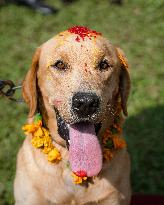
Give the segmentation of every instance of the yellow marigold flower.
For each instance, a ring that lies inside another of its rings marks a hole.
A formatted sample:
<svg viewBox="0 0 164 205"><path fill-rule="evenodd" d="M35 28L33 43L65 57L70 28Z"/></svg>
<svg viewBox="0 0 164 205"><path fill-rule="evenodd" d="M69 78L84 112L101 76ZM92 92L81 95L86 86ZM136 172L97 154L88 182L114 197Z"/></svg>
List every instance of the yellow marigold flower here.
<svg viewBox="0 0 164 205"><path fill-rule="evenodd" d="M44 146L46 147L50 147L51 146L52 142L49 136L48 137L44 136Z"/></svg>
<svg viewBox="0 0 164 205"><path fill-rule="evenodd" d="M80 184L84 181L82 180L87 180L87 177L80 177L78 176L74 173L72 173L72 177L73 177L75 185L76 184Z"/></svg>
<svg viewBox="0 0 164 205"><path fill-rule="evenodd" d="M113 139L114 148L116 149L120 149L126 147L126 143L124 139L117 136L114 136Z"/></svg>
<svg viewBox="0 0 164 205"><path fill-rule="evenodd" d="M48 154L48 161L52 162L56 161L61 160L61 156L59 152L56 148L52 149Z"/></svg>
<svg viewBox="0 0 164 205"><path fill-rule="evenodd" d="M44 133L43 132L41 127L39 127L34 133L34 137L42 137Z"/></svg>
<svg viewBox="0 0 164 205"><path fill-rule="evenodd" d="M42 129L44 133L45 136L48 137L50 136L50 132L46 129L43 127L42 128Z"/></svg>
<svg viewBox="0 0 164 205"><path fill-rule="evenodd" d="M59 160L61 160L61 156L60 153L55 147L52 143L52 141L50 133L46 128L42 127L42 118L40 114L37 114L34 118L34 122L31 124L24 125L22 128L25 132L30 133L32 133L33 138L32 138L31 142L33 146L42 150L42 152L48 155L48 161L52 162L56 162Z"/></svg>
<svg viewBox="0 0 164 205"><path fill-rule="evenodd" d="M43 138L41 138L37 136L36 136L32 138L31 142L33 146L37 148L41 148L44 144L44 142Z"/></svg>
<svg viewBox="0 0 164 205"><path fill-rule="evenodd" d="M53 148L54 150L54 146L52 145L48 147L44 147L42 151L44 154L48 154Z"/></svg>

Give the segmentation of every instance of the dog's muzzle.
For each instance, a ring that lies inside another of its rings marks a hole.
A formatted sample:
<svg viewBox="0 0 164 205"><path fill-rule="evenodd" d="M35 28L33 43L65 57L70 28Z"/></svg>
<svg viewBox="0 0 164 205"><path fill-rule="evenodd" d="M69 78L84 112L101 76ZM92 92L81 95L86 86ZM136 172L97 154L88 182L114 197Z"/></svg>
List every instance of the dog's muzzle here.
<svg viewBox="0 0 164 205"><path fill-rule="evenodd" d="M72 100L71 109L74 121L69 124L62 118L57 110L56 111L58 130L59 135L64 139L65 139L67 147L69 151L69 160L72 171L77 174L82 171L86 173L86 176L90 177L95 176L99 173L102 168L102 152L100 142L97 136L98 131L101 127L101 122L98 121L97 115L99 111L100 103L99 97L95 93L90 93L78 92L73 95Z"/></svg>
<svg viewBox="0 0 164 205"><path fill-rule="evenodd" d="M82 92L78 92L74 94L72 100L72 110L75 115L79 118L89 118L99 110L100 102L99 98L96 94L92 93Z"/></svg>

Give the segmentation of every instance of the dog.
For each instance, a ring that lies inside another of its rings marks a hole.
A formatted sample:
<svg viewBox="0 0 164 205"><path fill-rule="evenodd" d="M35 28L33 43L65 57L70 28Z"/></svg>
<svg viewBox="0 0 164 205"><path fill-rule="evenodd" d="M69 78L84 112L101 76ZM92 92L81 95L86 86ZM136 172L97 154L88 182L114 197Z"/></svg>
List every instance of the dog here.
<svg viewBox="0 0 164 205"><path fill-rule="evenodd" d="M113 143L118 145L118 147L106 149L107 144L103 145L103 136L110 136L111 131L111 127L116 120L120 129L123 122L123 114L127 117L127 101L130 90L130 79L127 60L122 50L115 46L98 32L82 26L75 26L65 31L60 33L37 48L33 57L31 66L23 82L23 89L22 94L29 107L28 123L33 124L35 114L39 112L42 117L44 127L49 130L53 146L61 153L61 160L56 163L48 162L44 153L32 146L31 142L32 136L28 133L20 150L17 157L17 166L14 187L15 205L89 205L93 204L106 205L129 205L131 196L130 175L130 161L128 153L125 146L118 148L123 140L121 131L118 132L119 137L114 135L117 140ZM72 172L79 180L83 179L81 184L75 183L72 178Z"/></svg>

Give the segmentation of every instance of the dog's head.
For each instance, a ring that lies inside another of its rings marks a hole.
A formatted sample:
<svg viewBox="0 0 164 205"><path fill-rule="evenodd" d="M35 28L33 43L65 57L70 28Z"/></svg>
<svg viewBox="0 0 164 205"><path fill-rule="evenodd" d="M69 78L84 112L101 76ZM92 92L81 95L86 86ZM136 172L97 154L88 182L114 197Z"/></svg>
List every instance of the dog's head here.
<svg viewBox="0 0 164 205"><path fill-rule="evenodd" d="M34 55L31 67L27 74L23 84L23 96L30 108L29 117L32 117L38 109L42 115L44 115L52 134L53 135L53 129L58 131L59 135L72 141L73 147L78 146L79 142L82 138L90 145L92 144L94 148L90 151L92 156L93 150L99 149L97 162L102 160L98 142L94 139L95 127L97 132L103 124L107 120L109 121L113 119L113 111L120 98L121 101L122 109L124 114L127 115L127 100L130 88L130 80L127 68L127 61L121 49L114 46L99 33L84 27L74 27L59 34L45 43L37 49ZM52 136L58 143L60 140L60 136ZM87 173L89 177L94 173ZM75 164L79 163L75 159ZM73 167L77 167L76 165L72 165ZM79 155L77 153L72 155ZM78 139L76 143L76 138Z"/></svg>

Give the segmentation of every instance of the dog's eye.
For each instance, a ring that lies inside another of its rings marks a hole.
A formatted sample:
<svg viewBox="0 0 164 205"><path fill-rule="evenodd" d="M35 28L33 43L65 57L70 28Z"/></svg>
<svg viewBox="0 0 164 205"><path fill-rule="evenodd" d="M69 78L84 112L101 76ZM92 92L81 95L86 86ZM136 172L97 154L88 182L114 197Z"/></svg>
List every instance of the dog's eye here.
<svg viewBox="0 0 164 205"><path fill-rule="evenodd" d="M67 67L65 63L61 60L59 60L54 64L51 66L53 67L60 70L65 70Z"/></svg>
<svg viewBox="0 0 164 205"><path fill-rule="evenodd" d="M102 70L106 70L110 67L107 60L105 59L103 60L101 60L99 64L99 69Z"/></svg>

